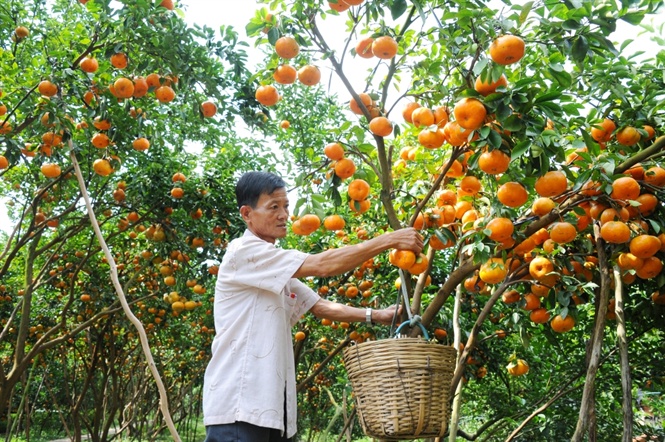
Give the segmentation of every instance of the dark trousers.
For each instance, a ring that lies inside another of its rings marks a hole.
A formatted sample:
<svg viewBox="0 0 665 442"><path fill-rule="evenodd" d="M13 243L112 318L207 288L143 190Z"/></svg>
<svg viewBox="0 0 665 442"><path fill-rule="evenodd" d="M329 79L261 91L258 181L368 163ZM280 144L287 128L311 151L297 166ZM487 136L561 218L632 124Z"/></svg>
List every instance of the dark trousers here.
<svg viewBox="0 0 665 442"><path fill-rule="evenodd" d="M206 437L205 442L291 442L292 439L281 436L281 430L262 427L243 422L236 422L232 424L211 425L206 427Z"/></svg>

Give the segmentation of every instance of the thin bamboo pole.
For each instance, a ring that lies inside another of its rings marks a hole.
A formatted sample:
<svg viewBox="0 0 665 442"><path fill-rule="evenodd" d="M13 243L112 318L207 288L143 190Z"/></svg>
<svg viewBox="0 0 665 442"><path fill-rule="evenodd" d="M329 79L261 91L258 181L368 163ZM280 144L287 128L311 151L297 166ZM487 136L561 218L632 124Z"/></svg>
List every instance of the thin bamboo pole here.
<svg viewBox="0 0 665 442"><path fill-rule="evenodd" d="M143 326L139 319L134 315L130 308L118 277L117 267L114 258L109 249L99 227L81 171L79 164L74 151L71 138L68 142L71 159L78 182L86 207L90 220L101 248L110 267L110 277L123 310L127 317L136 329L140 338L140 342L148 367L154 379L158 389L160 398L160 409L162 413L166 424L175 442L181 442L181 439L176 429L168 408L168 399L166 390L153 358L148 341L147 335Z"/></svg>

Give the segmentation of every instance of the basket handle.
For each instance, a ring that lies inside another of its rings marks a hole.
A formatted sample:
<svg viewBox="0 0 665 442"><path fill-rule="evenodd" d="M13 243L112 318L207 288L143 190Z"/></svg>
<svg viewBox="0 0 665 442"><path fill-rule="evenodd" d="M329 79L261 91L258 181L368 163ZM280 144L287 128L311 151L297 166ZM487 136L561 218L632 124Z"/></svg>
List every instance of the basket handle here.
<svg viewBox="0 0 665 442"><path fill-rule="evenodd" d="M416 322L416 325L419 326L422 332L425 339L425 340L429 340L429 336L427 331L423 324L419 322ZM400 334L400 330L401 331L403 327L411 325L411 321L405 321L396 329L395 333L395 337Z"/></svg>

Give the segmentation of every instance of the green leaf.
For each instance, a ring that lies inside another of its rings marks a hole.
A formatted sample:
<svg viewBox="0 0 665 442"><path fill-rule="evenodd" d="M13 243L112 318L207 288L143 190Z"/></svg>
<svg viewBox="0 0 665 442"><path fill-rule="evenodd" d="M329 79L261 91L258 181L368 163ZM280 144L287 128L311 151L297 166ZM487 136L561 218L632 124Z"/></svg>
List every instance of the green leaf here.
<svg viewBox="0 0 665 442"><path fill-rule="evenodd" d="M488 138L491 146L495 148L499 148L501 145L502 140L501 136L497 131L493 130L491 130Z"/></svg>
<svg viewBox="0 0 665 442"><path fill-rule="evenodd" d="M568 19L561 23L561 27L566 30L575 30L579 29L581 25L580 25L579 21L578 21L574 19Z"/></svg>
<svg viewBox="0 0 665 442"><path fill-rule="evenodd" d="M623 15L618 18L622 20L623 20L635 26L640 25L644 18L644 14L643 12L639 12L635 11L637 12L630 12Z"/></svg>
<svg viewBox="0 0 665 442"><path fill-rule="evenodd" d="M550 74L557 82L562 88L567 88L571 86L572 82L572 77L569 73L564 71L560 72L555 71L551 68L547 68Z"/></svg>
<svg viewBox="0 0 665 442"><path fill-rule="evenodd" d="M506 120L502 122L503 129L513 132L520 131L523 127L523 123L521 119L518 115L512 114L514 115L509 116Z"/></svg>
<svg viewBox="0 0 665 442"><path fill-rule="evenodd" d="M488 58L484 58L480 60L474 65L473 70L474 75L479 76L483 71L488 63L489 59Z"/></svg>
<svg viewBox="0 0 665 442"><path fill-rule="evenodd" d="M587 39L582 35L580 35L573 44L571 51L571 55L573 59L578 62L582 62L586 57L589 47Z"/></svg>
<svg viewBox="0 0 665 442"><path fill-rule="evenodd" d="M515 145L511 152L511 161L515 160L521 157L528 151L532 144L531 140L525 140Z"/></svg>
<svg viewBox="0 0 665 442"><path fill-rule="evenodd" d="M547 101L551 101L561 96L561 92L554 90L556 91L545 92L547 93L537 96L534 102L535 103L542 103Z"/></svg>
<svg viewBox="0 0 665 442"><path fill-rule="evenodd" d="M509 117L512 113L511 107L504 103L499 103L496 110L496 114L497 118L501 121L503 121Z"/></svg>
<svg viewBox="0 0 665 442"><path fill-rule="evenodd" d="M533 6L534 1L529 1L524 4L521 9L519 17L519 23L522 24L525 22L528 17L529 13L530 13Z"/></svg>
<svg viewBox="0 0 665 442"><path fill-rule="evenodd" d="M406 10L407 9L407 5L406 0L394 0L390 7L391 13L391 15L393 19L394 20L398 19Z"/></svg>

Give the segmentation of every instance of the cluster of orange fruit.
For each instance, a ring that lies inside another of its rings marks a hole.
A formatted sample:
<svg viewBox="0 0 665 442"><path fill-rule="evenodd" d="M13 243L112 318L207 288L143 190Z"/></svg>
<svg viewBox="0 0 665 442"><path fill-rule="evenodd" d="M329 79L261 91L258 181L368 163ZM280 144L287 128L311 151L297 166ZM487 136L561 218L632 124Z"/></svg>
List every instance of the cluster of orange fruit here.
<svg viewBox="0 0 665 442"><path fill-rule="evenodd" d="M455 105L452 111L454 119L450 119L450 111L446 106L441 106L431 109L414 102L407 104L402 112L402 116L406 122L413 124L417 128L423 128L418 135L418 143L428 149L436 149L447 143L453 146L461 146L478 137L476 131L486 124L488 116L486 108L480 99L473 97L466 97L459 100ZM513 35L504 35L494 40L489 49L490 57L495 64L506 65L518 62L523 56L525 52L525 43L520 37ZM495 92L501 87L507 87L506 75L502 75L494 81L477 78L474 87L480 95L486 96ZM401 158L396 167L404 166L405 159ZM487 152L493 155L501 155L502 151L496 150L496 153ZM503 173L497 171L493 173Z"/></svg>
<svg viewBox="0 0 665 442"><path fill-rule="evenodd" d="M429 261L426 255L422 253L418 255L412 251L408 250L394 249L389 253L389 262L399 268L405 270L414 275L419 275L428 269Z"/></svg>
<svg viewBox="0 0 665 442"><path fill-rule="evenodd" d="M311 86L318 84L321 78L321 73L317 66L309 64L303 66L298 69L288 64L282 64L277 67L273 73L273 78L276 83L284 85L292 84L297 80L304 85ZM285 36L281 36L275 43L275 52L281 59L288 60L295 58L300 52L300 45L293 37ZM258 102L265 106L273 106L279 102L281 98L278 89L273 85L269 84L260 86L255 93L255 97Z"/></svg>

